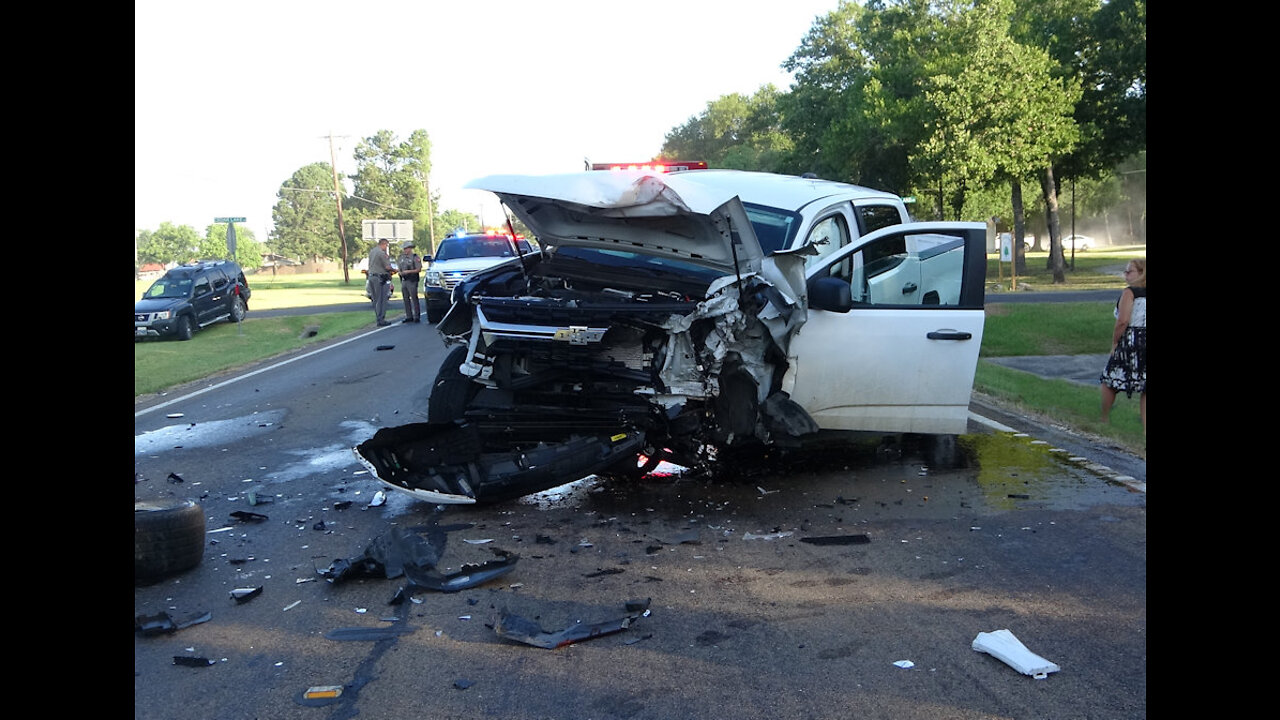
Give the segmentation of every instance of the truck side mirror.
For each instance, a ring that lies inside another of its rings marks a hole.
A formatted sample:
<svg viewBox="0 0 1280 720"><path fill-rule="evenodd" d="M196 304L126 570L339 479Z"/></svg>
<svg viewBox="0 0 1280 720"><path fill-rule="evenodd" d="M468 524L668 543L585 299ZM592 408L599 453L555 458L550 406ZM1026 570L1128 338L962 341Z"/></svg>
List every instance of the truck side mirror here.
<svg viewBox="0 0 1280 720"><path fill-rule="evenodd" d="M848 312L853 306L851 287L848 281L836 277L827 276L814 279L809 285L808 289L809 297L809 307L824 310L840 313Z"/></svg>

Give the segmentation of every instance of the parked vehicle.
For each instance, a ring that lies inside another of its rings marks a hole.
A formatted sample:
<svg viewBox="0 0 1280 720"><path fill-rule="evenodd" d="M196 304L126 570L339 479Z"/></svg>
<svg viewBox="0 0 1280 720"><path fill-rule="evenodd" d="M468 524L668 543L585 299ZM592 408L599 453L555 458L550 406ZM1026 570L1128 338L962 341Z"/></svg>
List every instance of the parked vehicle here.
<svg viewBox="0 0 1280 720"><path fill-rule="evenodd" d="M234 261L223 260L197 263L173 268L151 285L135 305L135 340L158 337L176 337L180 340L190 340L196 330L225 319L238 322L246 316L251 291L242 269Z"/></svg>
<svg viewBox="0 0 1280 720"><path fill-rule="evenodd" d="M1063 246L1064 252L1070 252L1073 248L1077 251L1087 251L1093 248L1095 244L1093 237L1081 235L1070 235L1063 239Z"/></svg>
<svg viewBox="0 0 1280 720"><path fill-rule="evenodd" d="M771 446L797 447L825 432L959 434L967 428L969 399L983 331L986 229L984 223L894 223L872 230L852 198L874 194L888 201L877 207L900 209L890 195L836 183L770 174L707 170L660 174L649 172L589 172L539 177L493 175L467 186L492 191L537 237L542 252L473 274L454 289L453 308L437 327L452 349L432 385L427 422L382 429L354 452L386 486L438 504L498 501L553 487L595 473L641 475L663 459L688 467L711 467L733 455Z"/></svg>
<svg viewBox="0 0 1280 720"><path fill-rule="evenodd" d="M434 256L423 257L426 266L424 287L427 319L429 323L438 323L450 308L452 291L460 282L472 274L514 258L518 255L526 255L533 252L533 246L524 238L514 239L507 235L475 234L451 235L442 240Z"/></svg>

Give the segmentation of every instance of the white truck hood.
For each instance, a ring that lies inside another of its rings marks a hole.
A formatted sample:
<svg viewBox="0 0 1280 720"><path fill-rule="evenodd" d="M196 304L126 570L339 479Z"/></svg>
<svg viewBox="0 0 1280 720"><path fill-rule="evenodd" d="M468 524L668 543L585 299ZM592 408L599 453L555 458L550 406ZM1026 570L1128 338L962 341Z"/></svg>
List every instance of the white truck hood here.
<svg viewBox="0 0 1280 720"><path fill-rule="evenodd" d="M667 174L639 171L587 171L552 175L493 175L470 181L465 188L492 191L535 234L542 246L573 246L620 250L678 259L711 268L726 274L754 272L760 268L763 253L737 194L698 184L695 172Z"/></svg>

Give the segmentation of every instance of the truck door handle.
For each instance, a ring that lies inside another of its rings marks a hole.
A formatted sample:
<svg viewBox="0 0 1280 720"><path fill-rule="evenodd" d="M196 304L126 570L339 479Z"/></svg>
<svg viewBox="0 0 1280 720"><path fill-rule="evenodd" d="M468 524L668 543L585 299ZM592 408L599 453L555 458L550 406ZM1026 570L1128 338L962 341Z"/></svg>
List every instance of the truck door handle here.
<svg viewBox="0 0 1280 720"><path fill-rule="evenodd" d="M902 294L906 295L916 291L918 288L917 284L913 283L908 283L902 287Z"/></svg>
<svg viewBox="0 0 1280 720"><path fill-rule="evenodd" d="M948 330L939 330L927 333L927 338L933 340L967 340L972 338L971 332Z"/></svg>

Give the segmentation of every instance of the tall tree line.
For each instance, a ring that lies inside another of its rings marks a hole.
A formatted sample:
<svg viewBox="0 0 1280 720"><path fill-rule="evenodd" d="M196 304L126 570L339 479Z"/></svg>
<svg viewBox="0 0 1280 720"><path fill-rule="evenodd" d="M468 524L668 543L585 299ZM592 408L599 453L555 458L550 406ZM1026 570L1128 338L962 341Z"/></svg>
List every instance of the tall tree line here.
<svg viewBox="0 0 1280 720"><path fill-rule="evenodd" d="M1146 0L868 0L864 3L842 0L835 10L817 18L795 52L781 64L796 77L788 92L766 84L752 96L726 95L709 102L705 111L667 133L662 156L706 160L713 166L798 174L806 172L919 198L916 214L932 218L1003 219L1014 229L1016 261L1025 270L1022 242L1027 227L1023 187L1036 192L1050 243L1048 262L1056 283L1066 281L1058 210L1063 186L1081 187L1095 208L1134 184L1126 175L1136 175L1145 198ZM1145 238L1145 201L1133 233Z"/></svg>

